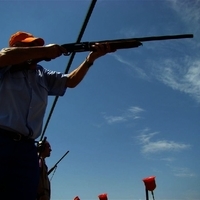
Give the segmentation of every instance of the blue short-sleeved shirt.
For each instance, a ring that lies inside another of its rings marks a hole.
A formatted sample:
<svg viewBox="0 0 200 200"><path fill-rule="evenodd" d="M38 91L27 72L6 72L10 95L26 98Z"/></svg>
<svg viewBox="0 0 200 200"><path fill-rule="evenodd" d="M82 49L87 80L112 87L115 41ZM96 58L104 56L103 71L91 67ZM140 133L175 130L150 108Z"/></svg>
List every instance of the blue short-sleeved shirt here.
<svg viewBox="0 0 200 200"><path fill-rule="evenodd" d="M24 70L13 73L12 74L8 68L1 68L0 71L0 127L8 129L17 131L25 135L35 139L41 134L44 115L47 104L48 99L48 95L63 96L66 90L66 83L68 75L66 74L48 70L38 65L36 70Z"/></svg>

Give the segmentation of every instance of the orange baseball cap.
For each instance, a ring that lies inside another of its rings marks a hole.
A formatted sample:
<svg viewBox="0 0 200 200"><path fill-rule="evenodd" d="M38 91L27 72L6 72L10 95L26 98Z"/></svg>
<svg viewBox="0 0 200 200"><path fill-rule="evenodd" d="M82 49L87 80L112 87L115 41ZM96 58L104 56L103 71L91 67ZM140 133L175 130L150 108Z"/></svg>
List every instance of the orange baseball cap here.
<svg viewBox="0 0 200 200"><path fill-rule="evenodd" d="M25 32L19 31L15 33L10 37L9 44L10 48L11 47L17 42L31 43L30 42L36 41L38 42L38 46L43 46L45 42L43 42L45 41L41 38L34 37L32 34Z"/></svg>

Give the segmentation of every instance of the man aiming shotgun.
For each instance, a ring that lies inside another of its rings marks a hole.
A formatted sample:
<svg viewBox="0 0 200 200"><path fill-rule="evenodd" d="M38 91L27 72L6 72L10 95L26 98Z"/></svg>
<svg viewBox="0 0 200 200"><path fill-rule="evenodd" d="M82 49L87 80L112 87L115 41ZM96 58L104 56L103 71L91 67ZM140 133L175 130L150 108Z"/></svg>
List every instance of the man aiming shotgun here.
<svg viewBox="0 0 200 200"><path fill-rule="evenodd" d="M35 200L36 196L39 179L39 171L37 150L35 144L35 139L41 135L42 125L47 103L47 99L49 95L59 96L63 96L67 88L74 88L81 82L96 59L114 51L110 49L109 43L105 46L101 44L93 44L95 51L91 51L83 62L74 70L68 74L64 74L59 72L48 70L37 64L36 60L49 60L57 58L64 54L68 53L67 49L57 44L44 45L44 39L34 36L29 33L20 31L13 34L9 40L9 47L3 48L0 52L0 140L0 195L8 200L16 199L25 200Z"/></svg>
<svg viewBox="0 0 200 200"><path fill-rule="evenodd" d="M116 49L131 48L137 47L141 45L141 41L135 38L130 41L104 41L81 44L70 44L63 45L53 44L45 45L44 39L34 36L30 33L19 31L12 35L9 40L9 47L3 48L0 52L0 139L0 194L8 200L16 199L25 200L35 200L39 177L38 157L36 147L34 143L37 138L41 135L43 120L47 104L48 95L63 96L67 88L74 88L81 82L96 59L109 53L116 51ZM84 61L74 70L68 74L49 70L38 65L38 61L55 59L63 55L67 55L74 52L90 51Z"/></svg>

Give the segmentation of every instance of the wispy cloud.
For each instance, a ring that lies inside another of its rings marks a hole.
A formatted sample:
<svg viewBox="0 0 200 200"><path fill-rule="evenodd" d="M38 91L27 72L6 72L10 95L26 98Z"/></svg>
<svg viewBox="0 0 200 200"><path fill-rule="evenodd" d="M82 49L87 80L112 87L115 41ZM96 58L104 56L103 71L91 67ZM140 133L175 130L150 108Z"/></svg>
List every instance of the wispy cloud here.
<svg viewBox="0 0 200 200"><path fill-rule="evenodd" d="M133 114L134 116L140 113L146 111L144 109L137 106L133 106L128 109L128 110L131 114L132 112L132 116Z"/></svg>
<svg viewBox="0 0 200 200"><path fill-rule="evenodd" d="M166 155L166 153L180 152L189 148L191 147L189 146L191 145L178 142L160 139L155 140L156 135L158 139L159 133L160 132L149 132L151 131L147 128L145 129L140 131L140 133L138 137L136 138L139 140L141 147L141 152L146 156L150 156L153 154L155 160L155 154L158 153L163 153L160 155ZM168 163L167 165L170 169L172 172L174 176L181 177L186 177L186 178L195 176L195 174L185 167L175 167L170 164L176 160L175 157L169 156L168 157L164 157L159 160L165 161Z"/></svg>
<svg viewBox="0 0 200 200"><path fill-rule="evenodd" d="M115 116L111 115L111 116L106 115L108 114L104 114L104 118L108 124L118 123L130 120L131 119L137 119L141 118L140 113L145 111L141 108L136 106L133 106L129 108L122 113L120 114L122 115Z"/></svg>
<svg viewBox="0 0 200 200"><path fill-rule="evenodd" d="M188 177L186 178L190 177L194 177L195 175L195 174L191 172L188 168L178 167L180 168L175 167L171 167L174 174L174 176L181 177Z"/></svg>
<svg viewBox="0 0 200 200"><path fill-rule="evenodd" d="M168 151L168 152L175 151L179 151L187 149L191 146L190 145L176 142L172 141L162 140L153 141L152 139L156 134L157 136L158 132L147 133L149 132L149 129L144 129L140 135L139 134L138 138L142 147L142 153L146 154L151 153L156 153Z"/></svg>
<svg viewBox="0 0 200 200"><path fill-rule="evenodd" d="M155 72L154 75L157 79L170 87L175 90L178 90L185 93L190 95L192 97L198 102L200 102L200 60L193 60L186 58L185 61L181 62L181 63L176 61L176 60L169 59L163 60L159 65L159 62L151 64L155 66L162 65L162 67L156 67L154 68Z"/></svg>
<svg viewBox="0 0 200 200"><path fill-rule="evenodd" d="M176 159L172 157L165 157L167 158L162 158L161 160L169 162L172 162Z"/></svg>
<svg viewBox="0 0 200 200"><path fill-rule="evenodd" d="M200 23L200 0L190 0L192 1L184 0L180 0L182 1L176 0L167 1L169 2L167 3L171 4L171 6L184 22L188 24L196 33L199 32L199 26L197 26L197 24L199 25ZM199 43L200 45L200 40Z"/></svg>
<svg viewBox="0 0 200 200"><path fill-rule="evenodd" d="M199 51L200 43L200 0L190 0L192 1L184 0L171 0L166 2L170 6L173 11L177 13L180 22L186 30L192 31L194 34L194 38L190 40L185 40L181 43L170 43L170 46L166 46L160 51L159 56L155 59L149 58L148 60L148 55L146 55L146 60L142 63L136 63L133 61L125 59L118 55L113 53L113 55L118 61L126 65L135 71L135 75L142 79L149 80L155 78L161 82L175 90L183 92L188 95L192 97L196 102L200 103L200 49ZM152 48L157 48L156 43L153 45L146 46ZM141 65L147 67L145 68L141 69ZM192 51L193 53L189 52Z"/></svg>
<svg viewBox="0 0 200 200"><path fill-rule="evenodd" d="M197 38L200 38L200 26L199 28L200 20L200 0L191 0L193 1L183 0L182 1L174 0L168 1L168 2L172 9L178 14L180 18L186 26L190 30L194 33L194 39L189 41L193 42L192 48L195 53L189 56L185 56L185 58L181 61L176 58L172 57L171 59L166 59L161 61L154 64L154 66L158 65L162 66L159 71L156 75L158 79L165 84L176 90L183 92L190 95L192 97L200 104L200 56L199 58L200 50L199 52L200 40ZM188 48L183 48L186 49Z"/></svg>
<svg viewBox="0 0 200 200"><path fill-rule="evenodd" d="M104 116L104 117L107 122L107 123L112 124L113 123L117 123L121 122L126 121L126 117L122 116Z"/></svg>
<svg viewBox="0 0 200 200"><path fill-rule="evenodd" d="M121 63L127 65L125 66L131 67L131 69L135 71L137 75L138 76L143 79L149 79L149 78L145 72L145 71L140 68L138 68L136 64L132 61L129 60L129 62L127 59L123 59L121 56L116 53L114 54L109 54L112 56L118 61Z"/></svg>

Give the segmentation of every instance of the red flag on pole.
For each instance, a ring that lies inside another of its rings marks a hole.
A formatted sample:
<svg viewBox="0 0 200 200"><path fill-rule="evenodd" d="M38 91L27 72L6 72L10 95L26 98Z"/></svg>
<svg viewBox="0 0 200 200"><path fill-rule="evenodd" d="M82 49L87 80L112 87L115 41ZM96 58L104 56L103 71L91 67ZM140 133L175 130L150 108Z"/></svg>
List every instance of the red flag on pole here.
<svg viewBox="0 0 200 200"><path fill-rule="evenodd" d="M156 188L155 177L156 176L149 176L151 177L144 178L143 181L147 190L152 191Z"/></svg>
<svg viewBox="0 0 200 200"><path fill-rule="evenodd" d="M75 200L79 200L81 199L77 196L73 199Z"/></svg>
<svg viewBox="0 0 200 200"><path fill-rule="evenodd" d="M99 199L100 200L108 200L107 194L105 193L98 195Z"/></svg>

